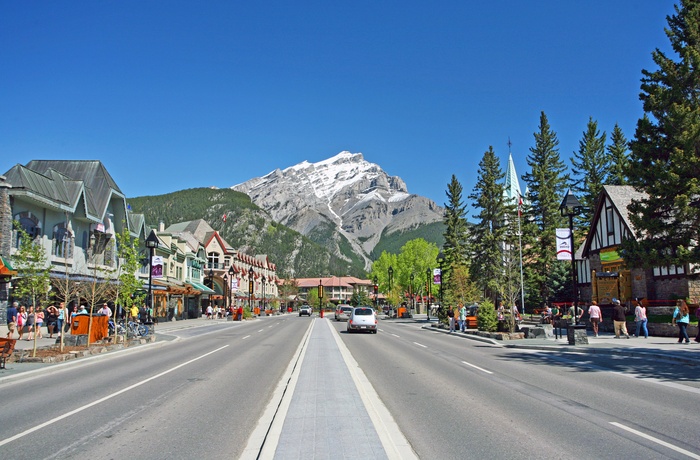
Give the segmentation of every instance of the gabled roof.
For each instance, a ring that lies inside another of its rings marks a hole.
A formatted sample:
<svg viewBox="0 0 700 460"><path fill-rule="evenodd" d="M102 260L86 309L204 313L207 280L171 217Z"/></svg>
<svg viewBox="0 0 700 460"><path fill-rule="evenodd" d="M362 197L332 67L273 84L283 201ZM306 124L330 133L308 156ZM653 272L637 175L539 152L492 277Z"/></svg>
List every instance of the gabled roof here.
<svg viewBox="0 0 700 460"><path fill-rule="evenodd" d="M82 206L86 218L96 221L102 221L112 197L116 195L125 204L125 197L100 160L32 160L24 166L17 164L6 173L7 182L11 184L15 195L24 195L42 202L45 206L74 213Z"/></svg>
<svg viewBox="0 0 700 460"><path fill-rule="evenodd" d="M182 222L173 224L164 230L170 233L181 235L188 234L192 235L196 241L206 247L214 237L218 239L220 245L230 253L234 252L232 247L223 239L219 233L215 230L203 219L197 219L197 220Z"/></svg>
<svg viewBox="0 0 700 460"><path fill-rule="evenodd" d="M620 216L620 219L629 232L629 235L636 235L636 231L631 222L629 215L628 207L633 201L637 201L646 197L645 193L637 191L631 186L604 185L596 202L596 208L592 218L590 228L584 244L576 253L578 258L580 253L580 257L588 257L591 246L592 239L594 238L602 212L606 202L605 196L609 197L611 203L615 212Z"/></svg>

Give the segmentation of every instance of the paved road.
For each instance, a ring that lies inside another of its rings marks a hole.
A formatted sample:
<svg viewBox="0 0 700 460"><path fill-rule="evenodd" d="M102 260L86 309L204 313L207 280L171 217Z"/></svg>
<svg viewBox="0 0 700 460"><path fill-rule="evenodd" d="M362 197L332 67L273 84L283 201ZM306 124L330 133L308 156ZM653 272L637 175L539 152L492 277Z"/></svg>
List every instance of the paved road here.
<svg viewBox="0 0 700 460"><path fill-rule="evenodd" d="M7 396L0 419L0 451L2 458L256 458L260 445L274 446L272 453L263 451L261 458L407 458L414 454L421 458L700 458L697 428L700 393L696 365L638 355L582 354L576 351L511 349L422 329L417 321L381 320L379 334L345 334L345 323L286 315L242 323L194 321L168 332L175 340L44 369L0 380L0 391ZM367 438L369 450L354 449L334 427L349 426Z"/></svg>
<svg viewBox="0 0 700 460"><path fill-rule="evenodd" d="M680 366L672 361L627 358L621 360L609 355L587 355L503 348L450 335L422 330L411 322L383 321L378 335L351 335L343 333L344 325L336 325L343 339L388 408L420 458L512 458L690 458L680 448L700 459L700 442L697 437L700 401L696 367Z"/></svg>

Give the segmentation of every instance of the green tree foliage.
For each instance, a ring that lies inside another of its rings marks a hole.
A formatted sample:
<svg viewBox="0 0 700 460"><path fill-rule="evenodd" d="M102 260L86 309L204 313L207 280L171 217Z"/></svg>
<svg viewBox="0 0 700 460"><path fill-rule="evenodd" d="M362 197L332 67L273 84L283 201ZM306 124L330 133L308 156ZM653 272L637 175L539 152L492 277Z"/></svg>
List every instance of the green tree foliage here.
<svg viewBox="0 0 700 460"><path fill-rule="evenodd" d="M480 304L479 308L477 312L477 326L478 330L489 332L496 332L498 325L497 313L495 309L494 305L491 301L487 300Z"/></svg>
<svg viewBox="0 0 700 460"><path fill-rule="evenodd" d="M600 133L597 122L589 118L586 131L583 132L583 136L579 143L579 150L574 152L571 158L572 168L572 190L586 210L576 218L576 227L580 234L587 233L596 200L603 186L607 181L611 169L610 158L605 152L606 132Z"/></svg>
<svg viewBox="0 0 700 460"><path fill-rule="evenodd" d="M444 220L446 228L444 235L445 239L444 252L448 267L454 264L466 264L468 248L467 247L468 241L466 213L466 208L462 200L462 193L463 189L456 176L452 175L451 181L448 185L446 193L448 201L445 205L445 215Z"/></svg>
<svg viewBox="0 0 700 460"><path fill-rule="evenodd" d="M14 221L14 226L19 236L19 246L17 251L13 255L13 259L14 267L18 273L17 278L13 279L14 295L22 299L29 299L32 306L38 306L38 300L42 298L47 299L50 282L50 274L47 264L47 257L44 249L39 242L34 241L18 222Z"/></svg>
<svg viewBox="0 0 700 460"><path fill-rule="evenodd" d="M611 135L611 143L607 148L610 166L610 171L607 183L611 185L628 185L628 180L626 174L629 162L628 145L627 140L618 124L616 122Z"/></svg>
<svg viewBox="0 0 700 460"><path fill-rule="evenodd" d="M391 266L394 271L394 288L396 284L398 263L398 255L384 251L373 264L370 275L372 279L377 278L380 293L389 294L389 277L388 273Z"/></svg>
<svg viewBox="0 0 700 460"><path fill-rule="evenodd" d="M566 168L560 157L558 147L559 142L555 132L551 129L544 111L540 117L539 130L534 133L535 143L526 159L531 171L523 176L529 190L528 200L529 202L527 219L528 225L523 226L523 231L528 233L524 238L524 257L530 267L527 271L530 284L536 292L528 291L529 296L538 295L539 302L549 299L553 294L551 290L554 264L559 263L556 259L556 243L555 230L559 227L569 227L560 213L559 208L569 177L565 174Z"/></svg>
<svg viewBox="0 0 700 460"><path fill-rule="evenodd" d="M653 71L643 70L640 98L643 102L644 116L637 123L635 137L630 144L631 153L628 173L630 182L637 190L646 192L646 197L632 203L629 207L631 221L636 231L637 239L623 242L622 255L631 266L646 267L700 262L700 140L700 1L681 0L673 16L667 17L668 25L666 32L678 61L668 56L657 48L652 54L653 61L659 68Z"/></svg>
<svg viewBox="0 0 700 460"><path fill-rule="evenodd" d="M372 300L364 289L355 288L349 302L349 304L353 306L359 306L374 305Z"/></svg>
<svg viewBox="0 0 700 460"><path fill-rule="evenodd" d="M140 261L138 243L137 239L132 238L125 224L122 232L116 235L118 256L119 258L118 277L119 281L116 289L114 293L115 301L115 305L119 305L128 310L134 303L141 304L144 299L144 295L136 295L137 291L143 290L142 284L136 275L140 265ZM116 316L116 307L113 312Z"/></svg>
<svg viewBox="0 0 700 460"><path fill-rule="evenodd" d="M504 280L504 248L506 228L506 205L504 201L504 187L503 180L505 176L500 167L499 161L492 147L488 148L479 164L477 181L472 193L469 197L472 201L472 206L479 211L474 217L477 221L470 227L471 245L474 257L471 263L471 272L477 284L484 293L484 297L495 301L499 290Z"/></svg>

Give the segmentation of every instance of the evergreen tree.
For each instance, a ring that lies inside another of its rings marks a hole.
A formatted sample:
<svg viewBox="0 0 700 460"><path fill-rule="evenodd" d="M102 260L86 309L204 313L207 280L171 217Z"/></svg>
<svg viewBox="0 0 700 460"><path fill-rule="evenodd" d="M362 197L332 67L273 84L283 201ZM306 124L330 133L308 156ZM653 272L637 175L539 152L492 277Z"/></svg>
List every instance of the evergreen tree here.
<svg viewBox="0 0 700 460"><path fill-rule="evenodd" d="M527 273L536 292L529 291L529 295L539 294L539 301L548 300L555 293L551 292L552 265L561 261L556 261L556 241L555 232L556 228L569 226L561 216L559 208L569 177L565 174L566 168L560 157L558 149L558 140L555 132L551 130L545 113L541 111L539 131L534 133L535 146L530 148L530 153L527 158L527 162L531 169L530 173L523 175L523 179L528 185L529 212L528 223L523 229L530 232L527 238L528 244L524 248L524 258L528 261L529 269Z"/></svg>
<svg viewBox="0 0 700 460"><path fill-rule="evenodd" d="M627 185L628 183L626 172L629 163L628 152L628 145L627 140L618 124L616 122L611 135L611 144L607 147L608 161L610 165L610 169L607 184L612 185Z"/></svg>
<svg viewBox="0 0 700 460"><path fill-rule="evenodd" d="M675 6L675 15L667 17L668 26L666 33L679 60L674 61L657 48L651 55L658 69L654 71L642 70L643 75L640 94L645 114L637 123L635 138L630 142L631 153L628 171L630 182L637 190L646 192L646 197L632 203L629 207L631 221L636 231L637 240L623 242L623 256L630 265L646 267L700 262L700 140L700 1L680 0L680 6Z"/></svg>
<svg viewBox="0 0 700 460"><path fill-rule="evenodd" d="M504 272L504 239L506 227L505 223L506 219L504 204L504 186L502 181L505 176L500 167L499 161L491 145L480 160L477 181L472 193L469 197L472 201L472 206L479 211L474 217L477 221L470 229L473 257L471 265L471 273L486 298L495 302L499 288L503 284Z"/></svg>
<svg viewBox="0 0 700 460"><path fill-rule="evenodd" d="M572 190L586 210L577 217L576 228L583 234L587 233L596 200L610 173L611 165L608 157L605 152L606 132L600 133L597 122L590 118L579 144L579 151L574 151L571 159L572 167Z"/></svg>
<svg viewBox="0 0 700 460"><path fill-rule="evenodd" d="M446 227L444 235L445 239L444 249L444 253L448 266L455 264L462 264L466 263L467 253L467 230L466 209L462 199L462 186L453 174L446 194L449 202L445 204L445 215L444 220Z"/></svg>

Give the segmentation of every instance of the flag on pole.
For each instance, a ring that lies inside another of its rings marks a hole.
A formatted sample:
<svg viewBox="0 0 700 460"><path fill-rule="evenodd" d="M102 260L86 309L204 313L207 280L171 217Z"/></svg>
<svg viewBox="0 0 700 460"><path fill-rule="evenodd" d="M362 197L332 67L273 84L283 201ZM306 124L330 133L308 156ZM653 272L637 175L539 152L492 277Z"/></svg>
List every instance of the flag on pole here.
<svg viewBox="0 0 700 460"><path fill-rule="evenodd" d="M226 221L227 216L225 212L222 217L224 223L225 221L226 223Z"/></svg>
<svg viewBox="0 0 700 460"><path fill-rule="evenodd" d="M519 194L518 197L518 216L521 217L522 213L522 208L523 202L522 195Z"/></svg>

